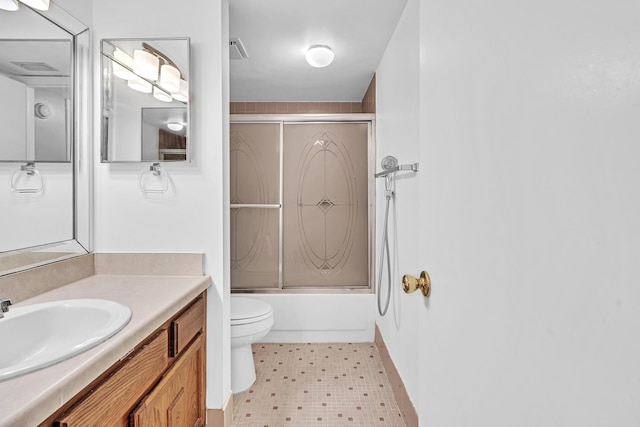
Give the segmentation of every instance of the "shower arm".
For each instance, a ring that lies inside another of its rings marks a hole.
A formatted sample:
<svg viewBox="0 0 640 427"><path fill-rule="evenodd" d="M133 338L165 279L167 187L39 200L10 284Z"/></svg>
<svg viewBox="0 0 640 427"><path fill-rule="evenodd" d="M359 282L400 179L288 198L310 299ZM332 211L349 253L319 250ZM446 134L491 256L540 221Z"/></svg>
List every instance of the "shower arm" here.
<svg viewBox="0 0 640 427"><path fill-rule="evenodd" d="M407 171L418 172L419 170L419 163L412 163L414 164L409 164L399 165L389 169L375 174L375 178L384 177L390 174L395 173L399 171Z"/></svg>

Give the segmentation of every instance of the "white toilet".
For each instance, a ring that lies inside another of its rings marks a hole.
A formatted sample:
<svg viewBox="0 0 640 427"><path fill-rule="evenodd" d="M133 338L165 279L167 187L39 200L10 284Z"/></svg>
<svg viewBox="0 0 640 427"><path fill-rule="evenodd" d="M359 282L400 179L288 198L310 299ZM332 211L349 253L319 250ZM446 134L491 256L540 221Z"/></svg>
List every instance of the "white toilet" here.
<svg viewBox="0 0 640 427"><path fill-rule="evenodd" d="M230 310L231 350L231 387L233 393L245 391L255 382L256 376L251 344L256 342L268 334L273 324L273 310L270 304L256 299L236 296L231 296Z"/></svg>

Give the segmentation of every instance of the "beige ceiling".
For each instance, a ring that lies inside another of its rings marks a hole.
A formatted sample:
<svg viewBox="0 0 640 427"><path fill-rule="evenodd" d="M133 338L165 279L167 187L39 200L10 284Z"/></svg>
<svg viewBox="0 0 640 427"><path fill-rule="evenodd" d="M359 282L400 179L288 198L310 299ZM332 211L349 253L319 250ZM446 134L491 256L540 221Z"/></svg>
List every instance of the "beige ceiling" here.
<svg viewBox="0 0 640 427"><path fill-rule="evenodd" d="M378 65L407 0L230 0L230 37L239 37L248 52L248 59L230 61L230 88L232 101L281 102L360 102ZM335 60L329 67L319 69L309 66L303 57L307 46L314 44L325 44L331 46L335 53Z"/></svg>

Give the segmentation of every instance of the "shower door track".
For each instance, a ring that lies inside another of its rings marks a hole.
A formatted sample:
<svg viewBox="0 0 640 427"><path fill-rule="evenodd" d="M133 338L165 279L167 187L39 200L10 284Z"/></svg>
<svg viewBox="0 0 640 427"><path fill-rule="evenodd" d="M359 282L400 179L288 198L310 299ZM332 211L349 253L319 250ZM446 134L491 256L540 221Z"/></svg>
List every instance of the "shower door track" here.
<svg viewBox="0 0 640 427"><path fill-rule="evenodd" d="M229 208L279 209L279 255L278 288L233 288L231 292L254 293L307 293L311 294L332 293L375 293L375 265L373 248L375 244L375 181L373 177L375 170L375 114L363 113L353 113L349 114L230 114L230 123L271 123L280 125L279 158L279 199L281 203L273 204L229 204ZM308 287L284 286L283 267L284 252L283 221L283 214L282 203L284 196L284 151L284 126L288 123L368 123L369 127L368 133L367 166L368 223L368 264L369 276L368 285L356 286L334 286Z"/></svg>

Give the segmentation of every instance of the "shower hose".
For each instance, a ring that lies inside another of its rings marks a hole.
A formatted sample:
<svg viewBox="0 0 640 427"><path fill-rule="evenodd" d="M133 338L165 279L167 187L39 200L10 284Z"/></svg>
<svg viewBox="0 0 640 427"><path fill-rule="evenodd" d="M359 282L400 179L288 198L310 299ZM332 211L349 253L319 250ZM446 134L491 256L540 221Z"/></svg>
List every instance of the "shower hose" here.
<svg viewBox="0 0 640 427"><path fill-rule="evenodd" d="M388 233L388 224L389 208L391 199L394 195L392 188L392 179L390 175L386 175L385 178L385 191L386 203L385 214L382 238L382 244L379 267L378 274L378 284L377 295L378 311L381 316L384 316L387 312L389 305L391 294L391 268ZM384 265L385 253L386 251L387 277L387 291L386 300L383 310L381 303L382 274Z"/></svg>

